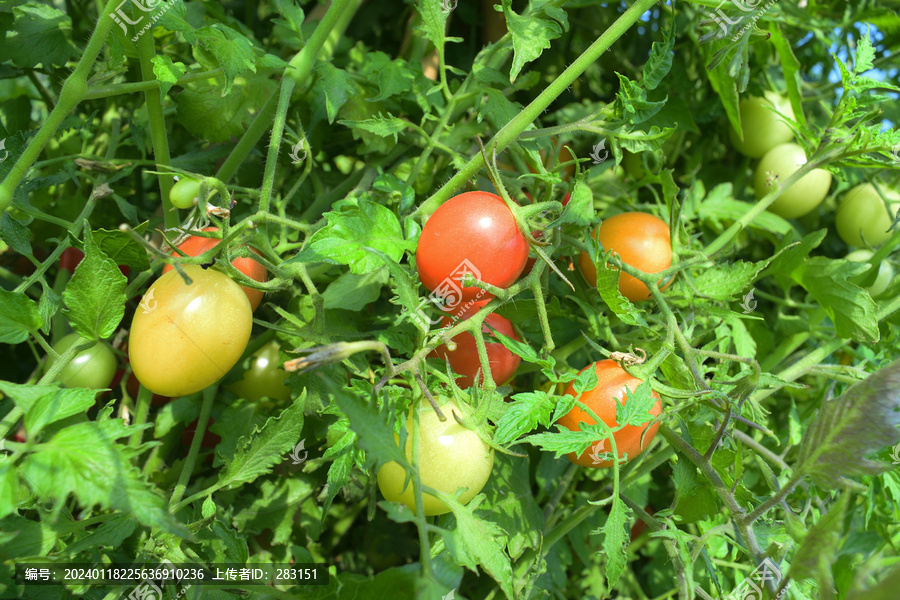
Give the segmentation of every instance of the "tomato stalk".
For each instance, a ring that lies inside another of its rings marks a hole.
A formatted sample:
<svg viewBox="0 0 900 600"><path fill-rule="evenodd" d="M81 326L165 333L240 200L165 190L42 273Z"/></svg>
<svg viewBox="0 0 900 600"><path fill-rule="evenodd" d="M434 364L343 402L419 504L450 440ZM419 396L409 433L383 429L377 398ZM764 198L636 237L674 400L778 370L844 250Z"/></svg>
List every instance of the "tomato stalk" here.
<svg viewBox="0 0 900 600"><path fill-rule="evenodd" d="M183 506L192 501L193 497L184 502L181 501L193 471L206 430L210 415L213 402L217 388L215 384L203 390L200 414L190 447L177 482L169 502L170 512L175 513ZM141 394L146 389L141 385Z"/></svg>
<svg viewBox="0 0 900 600"><path fill-rule="evenodd" d="M560 95L616 41L636 23L643 13L656 4L658 0L636 0L610 27L525 108L497 132L486 146L501 151L514 141L529 125L539 118L545 109ZM423 218L432 213L457 190L473 177L485 164L482 154L475 154L459 172L427 199L412 213L412 217Z"/></svg>

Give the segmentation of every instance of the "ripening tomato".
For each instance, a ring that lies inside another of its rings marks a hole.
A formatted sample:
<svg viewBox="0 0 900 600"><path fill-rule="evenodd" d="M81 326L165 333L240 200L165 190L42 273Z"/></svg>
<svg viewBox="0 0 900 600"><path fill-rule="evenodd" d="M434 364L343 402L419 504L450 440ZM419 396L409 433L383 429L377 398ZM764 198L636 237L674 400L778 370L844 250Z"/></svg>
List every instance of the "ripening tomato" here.
<svg viewBox="0 0 900 600"><path fill-rule="evenodd" d="M188 395L200 391L223 377L239 360L249 340L252 326L252 311L246 296L238 285L223 273L196 265L184 265L185 272L193 280L189 286L175 270L165 274L152 284L142 299L132 322L128 348L134 374L142 384L154 393L171 397Z"/></svg>
<svg viewBox="0 0 900 600"><path fill-rule="evenodd" d="M666 269L672 265L672 255L669 228L664 221L651 214L636 212L615 215L603 221L593 234L605 250L612 250L627 264L646 273L655 273ZM619 289L623 296L633 302L648 299L651 295L646 285L636 278L626 273L620 273ZM578 261L579 267L586 280L596 286L597 273L595 266L586 252L581 252ZM670 280L662 289L668 287Z"/></svg>
<svg viewBox="0 0 900 600"><path fill-rule="evenodd" d="M457 306L459 302L487 296L486 292L474 286L462 288L461 279L465 272L470 272L478 279L501 288L506 288L514 283L523 270L528 256L528 242L519 230L513 214L500 197L489 192L473 191L455 196L439 207L426 222L418 242L416 254L416 266L420 279L426 288L443 296L450 307Z"/></svg>
<svg viewBox="0 0 900 600"><path fill-rule="evenodd" d="M232 391L243 398L253 401L258 401L267 398L281 402L287 401L291 396L291 389L284 384L287 374L284 369L280 367L279 346L278 342L272 341L262 347L250 357L249 367L241 380L227 387Z"/></svg>
<svg viewBox="0 0 900 600"><path fill-rule="evenodd" d="M465 504L481 491L490 476L494 461L492 450L479 436L476 432L463 427L453 417L450 411L455 410L461 416L465 416L456 403L450 399L440 407L447 419L442 423L429 403L423 402L419 417L418 459L417 468L423 485L451 495L461 488L466 490L457 498L460 503ZM383 465L377 472L377 483L384 498L389 501L401 502L415 512L415 499L412 481L408 482L404 488L407 473L401 465L393 461ZM432 494L423 493L423 505L425 516L437 515L450 512L451 508ZM412 451L413 417L411 413L406 424L407 434L404 452L411 461Z"/></svg>
<svg viewBox="0 0 900 600"><path fill-rule="evenodd" d="M109 345L99 340L92 346L77 353L73 358L60 372L57 377L57 381L66 387L100 389L109 387L116 372L116 357ZM53 349L60 355L73 346L88 342L77 333L73 333L63 337L53 345ZM48 355L45 365L45 373L57 362L55 357Z"/></svg>
<svg viewBox="0 0 900 600"><path fill-rule="evenodd" d="M181 209L187 209L193 207L197 202L199 197L200 181L190 177L183 177L174 183L170 190L169 197L171 204L175 207Z"/></svg>
<svg viewBox="0 0 900 600"><path fill-rule="evenodd" d="M178 247L184 254L191 257L200 255L219 244L222 240L215 238L209 238L198 236L192 236L182 243ZM266 270L260 263L249 257L242 257L232 261L233 266L250 278L261 283L266 282L268 278ZM263 291L252 288L241 286L245 292L253 310L257 308L263 297ZM173 270L172 265L166 265L163 270L163 274ZM208 232L218 231L217 227L207 227L202 230ZM176 252L172 252L173 257L181 256ZM256 250L251 248L251 251L258 254Z"/></svg>
<svg viewBox="0 0 900 600"><path fill-rule="evenodd" d="M869 287L865 288L873 298L878 296L886 290L892 281L894 274L894 267L886 260L882 260L879 265L878 272L875 280ZM870 264L874 253L865 249L860 249L846 255L846 260L857 262Z"/></svg>
<svg viewBox="0 0 900 600"><path fill-rule="evenodd" d="M780 197L768 207L769 211L787 219L797 218L807 214L813 210L825 199L831 184L831 173L822 169L814 169L784 191ZM755 191L757 199L761 199L780 185L784 181L807 162L805 151L797 144L790 143L777 146L769 151L758 164L755 174Z"/></svg>
<svg viewBox="0 0 900 600"><path fill-rule="evenodd" d="M867 245L876 246L888 240L892 233L891 226L900 206L900 195L897 191L883 187L880 188L881 194L870 182L855 186L847 191L842 198L836 212L836 225L839 236L849 245L863 247Z"/></svg>
<svg viewBox="0 0 900 600"><path fill-rule="evenodd" d="M790 101L767 89L763 98L755 97L746 98L740 102L740 112L743 135L743 141L734 128L729 126L731 141L734 147L743 154L752 158L760 158L773 148L777 146L791 141L794 137L794 133L778 113L782 114L792 120L795 118Z"/></svg>
<svg viewBox="0 0 900 600"><path fill-rule="evenodd" d="M605 423L612 428L617 427L616 410L617 403L627 403L626 388L633 392L643 382L630 375L613 360L608 359L599 361L584 368L581 373L590 368L595 368L598 379L597 385L581 395L580 401L588 407ZM632 460L651 444L659 427L658 421L648 427L649 419L642 426L628 425L613 434L619 459L627 455L627 460ZM604 468L612 466L612 461L597 461L594 456L612 451L612 447L606 438L594 444L579 456L572 453L567 456L572 462L585 467ZM580 423L595 424L594 419L577 405L572 410L562 417L556 422L572 431L580 431ZM654 391L651 396L658 399L649 412L655 417L660 414L662 407L659 395ZM570 381L564 393L577 398L573 383Z"/></svg>
<svg viewBox="0 0 900 600"><path fill-rule="evenodd" d="M504 335L520 341L509 320L496 313L491 313L485 317L482 330L485 334L485 345L492 376L497 385L504 383L513 376L521 361L520 357L509 350L501 343L488 341L489 325ZM463 332L451 339L456 345L456 349L452 351L444 344L436 348L431 355L448 361L455 372L461 376L456 381L461 388L470 388L477 380L480 384L483 380L475 337L470 332ZM486 305L489 300L481 300L460 311L459 318L465 319L473 315ZM446 327L454 323L455 319L444 317L441 324Z"/></svg>

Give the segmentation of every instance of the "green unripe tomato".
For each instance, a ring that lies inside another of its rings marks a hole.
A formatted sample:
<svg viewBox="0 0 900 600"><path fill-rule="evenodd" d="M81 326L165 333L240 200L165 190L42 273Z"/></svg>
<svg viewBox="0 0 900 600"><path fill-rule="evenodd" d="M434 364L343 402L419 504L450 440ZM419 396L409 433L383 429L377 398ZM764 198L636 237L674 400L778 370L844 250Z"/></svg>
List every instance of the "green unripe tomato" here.
<svg viewBox="0 0 900 600"><path fill-rule="evenodd" d="M227 387L232 391L243 398L253 401L259 401L266 398L280 402L286 402L291 396L291 389L284 384L287 374L279 365L279 345L277 341L272 341L262 347L250 357L249 367L241 380Z"/></svg>
<svg viewBox="0 0 900 600"><path fill-rule="evenodd" d="M878 273L875 280L872 285L866 288L869 293L872 297L877 297L885 291L892 281L894 274L894 268L887 260L883 260L879 265ZM851 262L870 263L874 253L865 249L860 249L847 254L845 258Z"/></svg>
<svg viewBox="0 0 900 600"><path fill-rule="evenodd" d="M60 372L57 378L58 382L67 387L76 388L102 389L108 387L112 380L116 369L116 357L109 345L105 342L99 341L92 346L78 353L74 357ZM71 347L87 342L79 334L73 333L62 338L52 347L60 356ZM49 371L56 362L56 357L48 356L45 365L45 372Z"/></svg>
<svg viewBox="0 0 900 600"><path fill-rule="evenodd" d="M731 141L734 147L743 154L752 158L760 158L774 147L791 141L795 136L778 112L793 120L795 116L792 109L790 102L772 91L765 91L764 98L750 97L742 100L739 108L743 133L743 139L733 127L729 127Z"/></svg>
<svg viewBox="0 0 900 600"><path fill-rule="evenodd" d="M854 187L845 193L841 200L836 213L836 225L839 236L850 246L876 246L886 241L891 235L890 227L900 205L900 195L897 191L881 187L884 200L872 184L866 183ZM890 211L884 201L890 206Z"/></svg>
<svg viewBox="0 0 900 600"><path fill-rule="evenodd" d="M781 196L767 209L771 212L787 219L797 218L807 214L816 208L825 199L831 184L831 173L822 169L814 169L784 191ZM755 191L757 199L761 199L777 187L807 162L806 154L802 147L792 143L777 146L768 152L758 164L755 175Z"/></svg>
<svg viewBox="0 0 900 600"><path fill-rule="evenodd" d="M459 503L465 504L481 491L491 474L494 459L491 448L483 442L476 432L463 427L452 416L453 409L461 415L465 415L453 401L448 401L440 408L448 420L441 422L430 404L423 403L419 417L418 461L417 465L422 484L452 495L460 488L467 488L458 498ZM401 502L415 512L415 499L412 481L406 482L406 470L394 461L381 466L377 474L377 483L382 494L387 501ZM450 507L432 494L423 493L423 506L425 515L437 515L450 512ZM413 423L412 414L407 421L406 455L411 461Z"/></svg>
<svg viewBox="0 0 900 600"><path fill-rule="evenodd" d="M187 209L193 207L197 202L199 197L200 183L198 180L184 176L171 187L169 195L170 200L173 206L180 209Z"/></svg>

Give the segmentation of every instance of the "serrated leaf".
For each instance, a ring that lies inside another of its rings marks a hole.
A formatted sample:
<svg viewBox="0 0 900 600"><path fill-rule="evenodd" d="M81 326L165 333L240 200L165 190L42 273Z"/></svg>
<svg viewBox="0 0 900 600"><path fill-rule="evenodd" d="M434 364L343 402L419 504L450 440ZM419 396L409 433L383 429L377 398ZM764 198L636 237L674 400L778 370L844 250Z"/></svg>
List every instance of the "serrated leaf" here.
<svg viewBox="0 0 900 600"><path fill-rule="evenodd" d="M25 69L33 69L37 64L42 64L46 72L54 67L65 65L69 58L75 56L75 48L71 41L72 27L72 20L65 12L47 3L30 2L12 8L13 22L4 37L0 37L0 56L11 61L19 67Z"/></svg>
<svg viewBox="0 0 900 600"><path fill-rule="evenodd" d="M391 260L398 263L408 245L404 238L399 221L391 209L362 198L356 206L344 206L342 210L332 211L325 214L328 224L311 236L305 248L289 262L316 262L323 261L349 265L351 273L366 274L378 270L383 263L370 249L381 251Z"/></svg>
<svg viewBox="0 0 900 600"><path fill-rule="evenodd" d="M135 428L126 426L122 420L108 418L113 408L109 407L102 410L95 421L72 424L59 431L48 441L41 443L40 451L28 455L23 459L21 468L27 485L41 497L47 496L63 503L72 493L86 509L98 505L105 509L117 510L138 520L142 525L159 528L165 532L180 536L190 536L189 532L167 511L165 501L156 488L143 479L142 474L131 462L142 449L119 444L117 440L131 435Z"/></svg>
<svg viewBox="0 0 900 600"><path fill-rule="evenodd" d="M606 439L607 434L600 432L601 426L584 423L580 423L581 431L571 431L564 427L558 425L559 431L552 433L540 433L525 437L523 440L544 450L554 452L557 458L570 453L581 454L596 441Z"/></svg>
<svg viewBox="0 0 900 600"><path fill-rule="evenodd" d="M89 227L85 227L85 256L76 269L63 294L66 307L64 311L73 329L85 339L96 340L110 337L116 330L124 315L126 297L124 291L128 280L119 270L115 262L108 257L97 245L94 241Z"/></svg>
<svg viewBox="0 0 900 600"><path fill-rule="evenodd" d="M65 555L73 556L81 552L89 550L95 550L100 547L104 546L116 548L126 539L131 536L139 523L129 515L114 515L108 520L102 523L87 535L64 548Z"/></svg>
<svg viewBox="0 0 900 600"><path fill-rule="evenodd" d="M405 467L409 464L405 455L395 438L394 430L389 421L387 414L365 399L350 395L342 389L332 388L335 402L348 419L352 430L356 433L359 446L381 464L393 461Z"/></svg>
<svg viewBox="0 0 900 600"><path fill-rule="evenodd" d="M756 280L758 275L769 263L771 259L752 263L745 262L740 260L725 264L717 264L714 268L708 269L698 275L695 279L696 288L703 291L704 296L717 300L725 301L731 299L737 294L747 288L752 282Z"/></svg>
<svg viewBox="0 0 900 600"><path fill-rule="evenodd" d="M505 446L518 438L522 435L535 429L539 423L547 428L550 423L550 418L556 405L555 397L540 391L519 393L512 396L512 403L498 423L494 437L494 441L501 446Z"/></svg>
<svg viewBox="0 0 900 600"><path fill-rule="evenodd" d="M839 337L852 339L859 342L877 342L880 336L876 314L876 306L870 295L863 289L848 280L868 269L866 265L839 260L833 260L823 257L813 257L797 266L792 273L792 277L812 295L826 311L834 324L836 333Z"/></svg>
<svg viewBox="0 0 900 600"><path fill-rule="evenodd" d="M444 534L444 540L447 547L459 563L473 572L477 572L477 567L481 566L492 578L509 599L514 598L512 565L509 556L502 550L506 544L506 537L502 529L492 522L484 519L476 518L469 509L448 498L447 501L456 517L457 525L456 529ZM440 498L445 499L448 495L440 494Z"/></svg>
<svg viewBox="0 0 900 600"><path fill-rule="evenodd" d="M811 527L804 538L792 559L789 574L792 579L799 581L813 577L822 577L831 578L831 569L841 542L844 520L844 514L847 508L848 494L844 493L838 499Z"/></svg>
<svg viewBox="0 0 900 600"><path fill-rule="evenodd" d="M234 137L241 137L255 116L272 96L277 93L277 85L269 77L263 76L249 75L235 79L232 93L224 97L220 97L221 84L204 81L187 84L185 89L177 95L176 101L179 121L192 135L214 142L224 142Z"/></svg>
<svg viewBox="0 0 900 600"><path fill-rule="evenodd" d="M389 278L387 269L383 268L370 273L359 275L349 272L343 274L333 281L329 285L322 294L325 310L340 309L355 311L360 311L372 302L378 299L382 288Z"/></svg>
<svg viewBox="0 0 900 600"><path fill-rule="evenodd" d="M268 419L263 427L256 432L250 439L243 438L238 444L233 457L226 465L219 477L218 486L232 488L242 485L270 472L275 465L284 461L300 439L303 426L303 409L306 403L305 392L300 397L295 399L294 403L282 411L279 416Z"/></svg>
<svg viewBox="0 0 900 600"><path fill-rule="evenodd" d="M32 256L33 252L30 242L31 233L27 227L8 213L4 212L0 218L0 239L4 242L15 252L24 256Z"/></svg>
<svg viewBox="0 0 900 600"><path fill-rule="evenodd" d="M315 96L312 104L318 104L324 98L326 111L329 123L333 123L339 111L351 96L357 93L352 76L345 71L336 67L329 62L316 62L315 71L320 78L314 87Z"/></svg>
<svg viewBox="0 0 900 600"><path fill-rule="evenodd" d="M666 31L665 37L663 42L656 41L652 43L650 55L642 70L642 74L641 85L648 90L654 90L670 71L672 66L675 37L673 23L673 27Z"/></svg>
<svg viewBox="0 0 900 600"><path fill-rule="evenodd" d="M614 586L624 570L626 563L625 538L626 511L625 506L619 497L615 495L607 520L602 529L604 533L603 546L603 552L607 558L606 569L606 574L610 587Z"/></svg>
<svg viewBox="0 0 900 600"><path fill-rule="evenodd" d="M180 62L173 62L169 56L165 55L156 55L152 57L153 72L156 78L160 83L160 94L164 97L175 83L187 72L186 66Z"/></svg>
<svg viewBox="0 0 900 600"><path fill-rule="evenodd" d="M0 390L14 401L18 407L24 411L24 426L29 437L38 435L45 426L77 414L84 413L95 403L96 390L79 388L65 389L54 386L41 386L30 384L22 385L4 381L0 381Z"/></svg>
<svg viewBox="0 0 900 600"><path fill-rule="evenodd" d="M554 20L537 16L533 14L525 15L520 15L512 11L511 0L503 0L502 4L508 31L511 35L514 49L514 55L510 73L510 82L514 82L526 63L531 62L540 57L544 50L550 48L550 41L557 38L563 33L563 27ZM558 12L553 14L559 16ZM567 22L562 24L567 26Z"/></svg>
<svg viewBox="0 0 900 600"><path fill-rule="evenodd" d="M36 332L42 327L44 323L37 303L23 294L0 289L0 343L17 344L24 342L32 332Z"/></svg>
<svg viewBox="0 0 900 600"><path fill-rule="evenodd" d="M393 137L394 142L397 143L397 135L405 130L409 125L405 120L389 115L385 117L380 116L373 118L362 120L356 120L342 119L337 122L353 129L359 129L371 133L380 137Z"/></svg>
<svg viewBox="0 0 900 600"><path fill-rule="evenodd" d="M840 398L823 403L803 438L794 468L795 476L810 475L825 490L851 484L849 477L879 474L891 466L865 457L877 450L900 442L900 383L900 362L893 362L848 389Z"/></svg>

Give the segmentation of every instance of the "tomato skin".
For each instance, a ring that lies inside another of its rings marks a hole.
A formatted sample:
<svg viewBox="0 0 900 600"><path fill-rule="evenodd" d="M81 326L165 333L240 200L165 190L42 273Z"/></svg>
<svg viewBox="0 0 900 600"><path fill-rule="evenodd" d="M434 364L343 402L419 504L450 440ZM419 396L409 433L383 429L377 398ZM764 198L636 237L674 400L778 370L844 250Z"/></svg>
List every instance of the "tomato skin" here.
<svg viewBox="0 0 900 600"><path fill-rule="evenodd" d="M165 274L151 285L136 311L132 323L128 347L130 359L135 376L149 390L162 396L176 397L195 393L218 381L237 363L249 341L252 325L252 311L246 296L238 285L223 273L195 265L185 265L184 269L193 282L188 286L175 270Z"/></svg>
<svg viewBox="0 0 900 600"><path fill-rule="evenodd" d="M83 259L85 255L83 251L75 247L70 246L64 250L60 257L60 262L59 266L61 270L66 270L73 273ZM120 272L127 277L130 272L130 268L126 265L118 265Z"/></svg>
<svg viewBox="0 0 900 600"><path fill-rule="evenodd" d="M291 389L283 383L288 374L280 367L279 344L275 341L271 341L259 349L250 359L250 366L240 381L227 387L232 391L243 398L253 401L259 401L266 398L280 402L285 402L291 398Z"/></svg>
<svg viewBox="0 0 900 600"><path fill-rule="evenodd" d="M879 267L875 280L870 287L865 288L873 298L879 296L887 289L894 277L894 267L886 260L882 260ZM852 252L846 255L845 259L853 262L870 263L874 253L865 249L861 249Z"/></svg>
<svg viewBox="0 0 900 600"><path fill-rule="evenodd" d="M416 254L416 265L420 280L431 291L445 289L449 282L459 290L462 273L459 269L468 261L481 280L501 288L506 288L513 284L524 269L529 247L525 238L519 230L512 213L500 197L488 192L474 191L455 196L439 207L427 221L419 238ZM461 289L461 301L486 297L488 293L472 285ZM445 294L449 307L459 304L454 290L451 294Z"/></svg>
<svg viewBox="0 0 900 600"><path fill-rule="evenodd" d="M635 212L617 214L606 219L594 230L593 235L606 250L613 250L623 262L646 273L652 273L664 270L671 266L672 256L669 228L664 221L651 214ZM643 282L626 273L620 273L619 289L623 296L633 302L645 300L651 297L649 289ZM587 281L595 286L597 278L596 268L587 252L581 252L578 259L579 268ZM671 281L661 288L666 289Z"/></svg>
<svg viewBox="0 0 900 600"><path fill-rule="evenodd" d="M193 207L196 203L199 197L200 181L189 177L183 177L173 184L170 190L169 197L170 201L174 207L181 209L187 209Z"/></svg>
<svg viewBox="0 0 900 600"><path fill-rule="evenodd" d="M579 400L586 405L605 423L611 427L616 427L616 402L627 403L626 389L633 391L643 382L625 372L614 360L606 359L587 366L581 372L591 368L596 370L598 382L594 389L586 390ZM629 425L614 433L614 437L619 458L628 455L628 460L632 460L650 445L659 427L659 421L648 427ZM572 410L562 417L556 422L572 431L580 431L580 423L595 424L594 419L577 405ZM581 466L593 468L607 468L613 465L613 461L605 461L595 464L591 456L593 445L579 456L574 453L567 455L570 461ZM651 395L657 400L650 412L654 417L661 413L662 407L659 395L654 391ZM569 382L564 393L577 398L573 382ZM612 447L604 440L603 445L598 453L609 452ZM642 435L644 440L641 446Z"/></svg>
<svg viewBox="0 0 900 600"><path fill-rule="evenodd" d="M780 197L768 207L769 211L787 219L797 218L807 214L819 206L825 198L830 187L832 177L830 173L822 169L814 169L784 191ZM769 151L758 164L755 173L755 191L757 199L761 199L784 181L807 162L805 151L798 145L789 143L777 146ZM777 181L772 177L777 175Z"/></svg>
<svg viewBox="0 0 900 600"><path fill-rule="evenodd" d="M210 419L207 424L201 443L201 448L210 449L215 448L221 441L221 436L209 430L209 428L214 422ZM190 447L196 433L196 429L199 422L199 418L186 426L182 433L181 439L183 446Z"/></svg>
<svg viewBox="0 0 900 600"><path fill-rule="evenodd" d="M767 89L763 98L757 97L749 97L742 100L739 107L744 138L742 142L736 130L729 126L729 132L733 146L741 153L752 158L760 158L776 146L789 142L794 138L794 133L781 117L771 109L773 108L792 120L795 118L790 101Z"/></svg>
<svg viewBox="0 0 900 600"><path fill-rule="evenodd" d="M479 384L484 381L475 338L470 332L463 332L451 339L456 345L456 350L450 351L445 344L438 346L431 355L449 362L454 371L460 375L457 379L457 384L463 389L472 387L477 380ZM486 339L485 344L493 380L499 385L505 383L513 376L521 361L520 357L509 350L499 342L491 342ZM520 341L514 330L512 323L507 319L496 313L490 313L485 318L482 330L487 335L490 331L488 324L501 333ZM470 307L460 312L459 319L465 319L475 314L490 301L482 300L475 303ZM446 327L455 322L450 317L443 317L441 326Z"/></svg>
<svg viewBox="0 0 900 600"><path fill-rule="evenodd" d="M92 346L76 354L72 360L60 372L57 377L57 381L65 387L99 389L108 388L114 377L116 369L116 357L109 345L104 342L100 341ZM73 346L86 342L78 333L72 333L63 337L53 345L53 349L60 355ZM45 366L45 373L57 362L55 358L48 356Z"/></svg>
<svg viewBox="0 0 900 600"><path fill-rule="evenodd" d="M198 236L192 236L177 247L186 255L192 257L200 255L219 244L222 240L215 238L209 238ZM232 261L232 265L251 279L263 283L267 281L268 275L264 267L252 258L242 257ZM263 291L247 287L241 286L248 298L254 311L259 305L264 295ZM163 274L173 270L173 266L167 264L163 270ZM217 227L207 227L202 230L208 232L218 231ZM171 256L176 257L180 256L177 252L173 252ZM256 250L251 248L251 251L258 254Z"/></svg>
<svg viewBox="0 0 900 600"><path fill-rule="evenodd" d="M449 401L440 407L447 420L441 423L430 404L424 403L420 409L418 451L418 470L423 485L452 495L461 487L467 488L457 500L464 505L482 490L490 476L494 460L491 448L483 442L476 432L463 428L453 417L450 411L454 410L462 416L466 415L453 401ZM402 466L392 461L381 466L376 475L379 488L386 501L401 502L415 512L415 499L412 481L404 488L407 473ZM424 514L428 516L444 514L452 509L432 494L423 493ZM405 452L411 460L412 450L413 417L411 413L406 423L407 433Z"/></svg>
<svg viewBox="0 0 900 600"><path fill-rule="evenodd" d="M895 190L882 187L881 192L890 205L890 212L873 184L865 183L856 186L847 191L841 199L836 212L836 226L838 234L848 245L863 247L867 245L877 246L887 241L893 232L890 228L900 205L900 194Z"/></svg>

